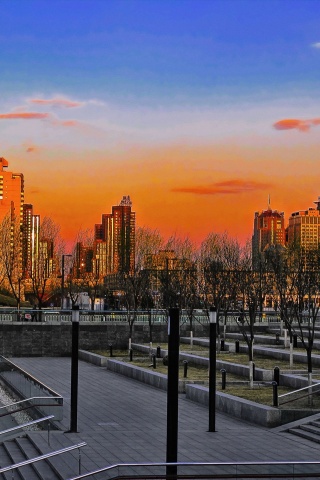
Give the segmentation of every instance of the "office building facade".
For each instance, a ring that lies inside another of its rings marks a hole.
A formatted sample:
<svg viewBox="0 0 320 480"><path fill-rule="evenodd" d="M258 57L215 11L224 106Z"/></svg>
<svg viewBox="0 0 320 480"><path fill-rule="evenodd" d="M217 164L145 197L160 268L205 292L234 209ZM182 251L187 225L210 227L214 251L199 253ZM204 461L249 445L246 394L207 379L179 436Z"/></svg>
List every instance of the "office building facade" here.
<svg viewBox="0 0 320 480"><path fill-rule="evenodd" d="M0 223L7 215L11 216L12 221L17 220L22 224L23 218L24 192L24 177L22 173L15 173L7 171L8 165L8 161L4 158L0 156Z"/></svg>
<svg viewBox="0 0 320 480"><path fill-rule="evenodd" d="M118 206L113 206L111 214L103 214L101 224L95 225L94 258L94 269L97 275L102 276L121 273L129 273L134 270L135 260L135 212L132 211L132 204L130 196L124 196Z"/></svg>
<svg viewBox="0 0 320 480"><path fill-rule="evenodd" d="M285 246L286 242L286 234L284 212L280 212L277 210L272 210L269 205L268 209L260 212L255 212L254 221L254 226L252 240L252 250L253 266L257 267L264 251L271 246L278 245Z"/></svg>
<svg viewBox="0 0 320 480"><path fill-rule="evenodd" d="M311 207L306 210L300 210L292 213L289 219L288 232L288 244L296 243L304 249L307 250L317 249L319 247L320 237L320 196L315 203L317 207Z"/></svg>

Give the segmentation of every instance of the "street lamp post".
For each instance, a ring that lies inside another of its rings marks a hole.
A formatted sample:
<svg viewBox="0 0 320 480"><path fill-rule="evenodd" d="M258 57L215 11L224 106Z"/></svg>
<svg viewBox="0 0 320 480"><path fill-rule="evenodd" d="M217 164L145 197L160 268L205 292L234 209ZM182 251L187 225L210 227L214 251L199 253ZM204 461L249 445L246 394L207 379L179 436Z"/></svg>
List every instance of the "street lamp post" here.
<svg viewBox="0 0 320 480"><path fill-rule="evenodd" d="M210 324L210 329L209 362L209 432L215 432L215 421L216 399L216 329L217 313L216 308L212 307L209 314Z"/></svg>
<svg viewBox="0 0 320 480"><path fill-rule="evenodd" d="M70 433L77 433L77 421L78 399L78 361L79 339L79 306L73 306L72 311L72 351L71 374L71 399L70 428Z"/></svg>
<svg viewBox="0 0 320 480"><path fill-rule="evenodd" d="M179 308L169 308L168 331L168 358L167 393L167 439L166 462L169 463L177 463L178 445L178 394L179 372L179 340L180 318L180 313ZM167 476L177 476L177 466L173 465L174 466L167 466L166 471Z"/></svg>

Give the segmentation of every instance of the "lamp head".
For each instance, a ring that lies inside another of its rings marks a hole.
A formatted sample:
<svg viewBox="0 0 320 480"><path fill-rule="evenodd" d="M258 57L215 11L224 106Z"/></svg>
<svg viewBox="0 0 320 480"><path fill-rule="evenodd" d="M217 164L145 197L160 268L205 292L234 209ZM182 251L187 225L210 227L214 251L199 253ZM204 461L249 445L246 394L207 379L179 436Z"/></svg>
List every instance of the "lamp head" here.
<svg viewBox="0 0 320 480"><path fill-rule="evenodd" d="M215 307L211 307L210 310L209 315L210 323L216 324L217 320L217 311Z"/></svg>
<svg viewBox="0 0 320 480"><path fill-rule="evenodd" d="M72 309L72 322L79 322L79 306L73 306Z"/></svg>

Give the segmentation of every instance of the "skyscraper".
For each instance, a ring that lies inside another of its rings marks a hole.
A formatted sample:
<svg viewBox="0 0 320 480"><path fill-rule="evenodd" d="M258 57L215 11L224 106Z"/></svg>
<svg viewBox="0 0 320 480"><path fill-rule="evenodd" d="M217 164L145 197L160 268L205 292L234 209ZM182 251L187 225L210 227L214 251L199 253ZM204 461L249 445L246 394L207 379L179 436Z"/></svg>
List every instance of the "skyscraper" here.
<svg viewBox="0 0 320 480"><path fill-rule="evenodd" d="M316 208L311 207L306 210L300 210L292 213L289 219L288 232L288 243L297 242L299 245L307 250L315 249L319 246L320 240L320 196L314 203L316 204Z"/></svg>
<svg viewBox="0 0 320 480"><path fill-rule="evenodd" d="M94 270L102 275L121 273L128 273L134 270L135 256L135 212L132 211L132 204L130 196L124 196L118 206L112 206L112 214L102 214L102 223L95 225L95 265Z"/></svg>
<svg viewBox="0 0 320 480"><path fill-rule="evenodd" d="M4 158L0 156L0 222L8 215L10 214L12 220L19 219L20 224L22 224L23 218L24 190L24 178L22 173L13 173L5 170L8 166L8 161Z"/></svg>
<svg viewBox="0 0 320 480"><path fill-rule="evenodd" d="M256 266L259 262L260 254L266 250L269 247L273 245L280 245L284 246L286 242L286 234L284 222L284 212L280 212L277 210L272 210L269 201L268 209L260 212L255 212L254 221L254 229L252 239L252 247L253 265Z"/></svg>

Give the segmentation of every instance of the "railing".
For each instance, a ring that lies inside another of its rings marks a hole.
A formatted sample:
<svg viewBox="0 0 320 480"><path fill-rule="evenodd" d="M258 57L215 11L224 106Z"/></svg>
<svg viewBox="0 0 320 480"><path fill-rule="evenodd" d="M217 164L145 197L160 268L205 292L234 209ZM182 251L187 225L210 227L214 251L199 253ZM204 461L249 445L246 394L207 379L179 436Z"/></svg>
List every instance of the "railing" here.
<svg viewBox="0 0 320 480"><path fill-rule="evenodd" d="M2 356L0 356L0 377L3 382L8 385L9 389L16 393L23 400L19 403L26 402L26 407L32 407L30 400L35 399L35 403L34 408L37 408L42 414L47 415L54 414L56 420L62 420L63 416L63 397L53 390L19 367L9 360Z"/></svg>
<svg viewBox="0 0 320 480"><path fill-rule="evenodd" d="M48 431L48 443L50 446L50 440L49 436L50 430L50 425L49 420L50 420L55 417L52 415L45 417L25 423L2 431L0 431L0 442L3 442L10 439L15 438L20 431L28 429L33 426L43 422L47 421Z"/></svg>
<svg viewBox="0 0 320 480"><path fill-rule="evenodd" d="M81 442L81 443L52 452L43 455L30 459L24 461L19 463L0 468L0 474L3 473L20 468L27 465L33 464L33 463L48 459L61 454L69 452L73 450L82 448L82 447L86 446L86 442ZM80 449L79 452L79 474L81 474L81 464Z"/></svg>
<svg viewBox="0 0 320 480"><path fill-rule="evenodd" d="M202 463L181 462L177 463L156 463L134 464L117 464L67 479L70 480L78 480L95 478L95 480L122 479L205 479L241 479L280 478L284 479L309 478L320 478L320 462L245 462L233 463L229 462L223 463Z"/></svg>
<svg viewBox="0 0 320 480"><path fill-rule="evenodd" d="M316 383L306 387L284 394L278 396L278 406L280 407L284 405L289 408L320 408L320 383Z"/></svg>
<svg viewBox="0 0 320 480"><path fill-rule="evenodd" d="M53 309L31 310L32 309L18 311L13 309L3 311L0 307L0 322L40 322L53 324L66 322L71 324L71 310L51 310ZM80 310L80 322L89 322L124 323L128 321L128 315L133 315L133 312L121 311L98 311ZM136 317L136 323L147 323L151 320L151 324L163 324L167 323L167 314L165 309L154 309L151 311L139 311L135 313ZM258 323L278 323L280 319L279 315L275 312L263 312L261 315L258 311L256 321ZM209 323L209 319L207 313L203 310L193 310L193 321L201 323ZM234 311L228 313L226 322L229 324L235 324L240 312ZM180 320L182 324L191 322L188 313L184 310L182 310ZM224 319L222 313L219 321L223 323Z"/></svg>
<svg viewBox="0 0 320 480"><path fill-rule="evenodd" d="M57 417L61 420L63 418L62 413L60 410L63 405L62 401L62 397L45 397L33 397L16 402L0 407L0 418L5 416L24 411L32 409L37 408L41 411L45 411L49 416L50 413L53 418L55 413L58 413ZM50 402L51 399L54 402Z"/></svg>

